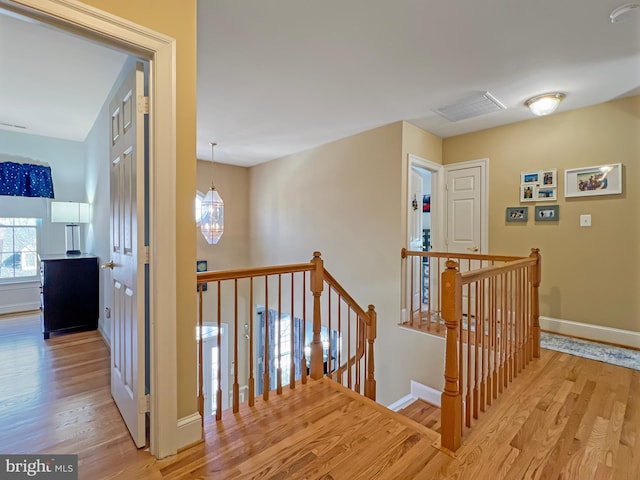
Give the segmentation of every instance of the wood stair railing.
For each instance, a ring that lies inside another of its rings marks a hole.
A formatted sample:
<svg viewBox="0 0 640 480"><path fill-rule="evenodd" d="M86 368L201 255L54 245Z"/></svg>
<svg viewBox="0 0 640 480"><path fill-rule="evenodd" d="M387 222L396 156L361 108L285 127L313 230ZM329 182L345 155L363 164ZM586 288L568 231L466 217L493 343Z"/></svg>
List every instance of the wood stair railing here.
<svg viewBox="0 0 640 480"><path fill-rule="evenodd" d="M538 249L532 249L530 257L513 257L435 252L411 252L403 249L401 257L409 259L427 257L447 260L436 287L440 293L434 315L430 311L427 322L437 334L441 324L446 328L445 384L441 405L442 420L441 437L442 446L455 452L460 446L464 427L471 428L473 423L492 403L532 359L540 356L539 289L541 277L541 258ZM432 295L427 300L430 306L436 304ZM420 306L419 319L422 328L423 320ZM414 314L406 326L412 327ZM409 273L412 279L414 270L410 266ZM468 268L461 272L462 263Z"/></svg>
<svg viewBox="0 0 640 480"><path fill-rule="evenodd" d="M230 344L233 352L232 412L238 413L240 401L240 383L246 381L247 400L250 406L255 404L256 375L262 375L263 399L269 400L271 380L269 372L269 341L263 340L264 354L262 372L256 371L255 347L257 343L257 334L280 339L280 322L275 322L277 332L269 332L269 322L265 322L263 333L254 328L258 304L268 312L276 304L278 319L286 313L291 320L290 331L294 332L294 320L300 319L303 340L307 329L307 318L311 317L312 337L309 346L310 353L307 359L306 347L299 349L301 358L295 359L294 334L290 335L291 362L283 368L289 368L289 388L294 390L297 380L307 383L307 370L312 380L326 376L359 393L364 384L364 396L376 400L376 384L374 374L374 343L376 336L376 313L372 304L366 312L327 271L319 252L314 252L314 256L308 263L197 273L199 308L198 331L203 332L205 320L216 325L219 332L223 323L232 325L234 343ZM248 356L248 376L241 380L238 369L240 353L239 323L244 323L244 335L248 342L248 351L241 354ZM199 335L198 347L199 367L199 410L204 419L203 355L203 337ZM279 343L272 355L277 355L276 393L281 395L283 385L282 356L283 346ZM217 364L216 418L222 419L222 381L221 362L219 358ZM296 360L301 375L296 376ZM221 351L218 334L218 356ZM202 287L207 283L207 293Z"/></svg>

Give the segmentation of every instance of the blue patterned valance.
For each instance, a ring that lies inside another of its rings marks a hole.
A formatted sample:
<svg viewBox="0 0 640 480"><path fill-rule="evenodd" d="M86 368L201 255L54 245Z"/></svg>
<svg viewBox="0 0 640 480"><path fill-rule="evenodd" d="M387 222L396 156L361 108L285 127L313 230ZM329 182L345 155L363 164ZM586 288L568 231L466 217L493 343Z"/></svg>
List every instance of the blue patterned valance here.
<svg viewBox="0 0 640 480"><path fill-rule="evenodd" d="M32 197L37 197L54 198L54 193L51 172L51 168L47 166L10 162L2 162L0 165L0 195Z"/></svg>

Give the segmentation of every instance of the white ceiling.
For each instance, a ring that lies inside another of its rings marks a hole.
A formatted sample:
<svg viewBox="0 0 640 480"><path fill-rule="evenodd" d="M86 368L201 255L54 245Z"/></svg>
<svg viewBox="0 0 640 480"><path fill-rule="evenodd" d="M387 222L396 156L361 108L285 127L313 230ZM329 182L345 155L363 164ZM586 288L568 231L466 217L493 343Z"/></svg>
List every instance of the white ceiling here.
<svg viewBox="0 0 640 480"><path fill-rule="evenodd" d="M301 0L199 0L198 5L198 79L197 156L202 159L211 159L210 141L216 141L215 160L236 165L253 165L389 123L404 119L442 138L533 118L522 103L532 95L559 90L568 94L558 111L580 108L640 92L640 16L612 25L608 14L626 0L453 0L446 2L419 0L325 0L319 3ZM83 141L126 57L120 53L54 30L0 15L0 122L27 126L29 133ZM486 90L506 106L506 110L452 123L436 114L434 110Z"/></svg>

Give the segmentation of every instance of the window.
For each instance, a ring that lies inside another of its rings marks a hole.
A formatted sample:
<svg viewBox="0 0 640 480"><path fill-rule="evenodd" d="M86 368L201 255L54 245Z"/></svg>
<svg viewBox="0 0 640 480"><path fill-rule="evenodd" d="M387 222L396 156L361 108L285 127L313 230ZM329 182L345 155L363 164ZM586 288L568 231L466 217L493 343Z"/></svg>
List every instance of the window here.
<svg viewBox="0 0 640 480"><path fill-rule="evenodd" d="M0 218L0 281L7 282L16 279L25 279L38 276L38 231L39 219L33 218Z"/></svg>
<svg viewBox="0 0 640 480"><path fill-rule="evenodd" d="M195 202L194 215L195 215L196 225L200 226L201 216L201 205L205 195L201 192L197 190L195 198Z"/></svg>

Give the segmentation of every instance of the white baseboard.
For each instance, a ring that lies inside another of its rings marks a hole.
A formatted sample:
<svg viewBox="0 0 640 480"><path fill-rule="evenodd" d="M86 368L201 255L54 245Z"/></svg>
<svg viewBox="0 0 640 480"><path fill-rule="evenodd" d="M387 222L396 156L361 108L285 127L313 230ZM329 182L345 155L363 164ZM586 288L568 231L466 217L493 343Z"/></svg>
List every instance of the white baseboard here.
<svg viewBox="0 0 640 480"><path fill-rule="evenodd" d="M411 379L410 384L410 393L401 398L395 402L386 407L393 411L398 411L404 408L419 399L421 399L440 408L441 404L441 392L431 387L422 384Z"/></svg>
<svg viewBox="0 0 640 480"><path fill-rule="evenodd" d="M202 418L198 412L196 412L188 416L177 420L177 431L176 446L178 450L192 445L202 440Z"/></svg>
<svg viewBox="0 0 640 480"><path fill-rule="evenodd" d="M541 329L551 332L601 342L631 347L636 349L640 349L640 333L636 332L597 325L586 324L572 321L540 316L540 325Z"/></svg>
<svg viewBox="0 0 640 480"><path fill-rule="evenodd" d="M387 408L395 412L396 412L404 408L414 402L417 398L410 394L408 394L401 398L395 402L387 406Z"/></svg>
<svg viewBox="0 0 640 480"><path fill-rule="evenodd" d="M6 314L21 313L40 309L40 301L35 302L21 303L12 304L8 305L7 304L0 306L0 314Z"/></svg>
<svg viewBox="0 0 640 480"><path fill-rule="evenodd" d="M429 403L438 407L441 407L441 396L442 392L431 387L424 385L413 380L411 380L411 394L417 398L419 398Z"/></svg>

